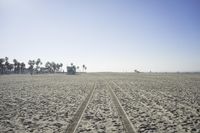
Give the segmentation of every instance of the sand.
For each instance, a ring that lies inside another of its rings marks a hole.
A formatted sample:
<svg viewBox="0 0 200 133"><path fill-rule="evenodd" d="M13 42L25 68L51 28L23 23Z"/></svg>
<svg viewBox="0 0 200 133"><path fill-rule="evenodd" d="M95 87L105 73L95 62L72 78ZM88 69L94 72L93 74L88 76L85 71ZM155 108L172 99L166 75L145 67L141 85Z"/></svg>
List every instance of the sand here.
<svg viewBox="0 0 200 133"><path fill-rule="evenodd" d="M124 133L125 131L125 130L116 110L116 108L113 103L107 87L105 83L106 82L101 82L97 84L95 91L91 100L84 113L81 121L76 131L77 133L82 132L88 133L92 133L96 132L103 133L107 132L108 133L114 132L119 133Z"/></svg>
<svg viewBox="0 0 200 133"><path fill-rule="evenodd" d="M0 132L3 133L32 133L56 133L65 132L67 128L73 121L77 111L91 91L92 91L94 83L96 83L96 88L78 124L75 132L93 132L122 133L126 131L123 121L120 117L117 108L112 99L108 88L108 84L116 95L123 109L127 115L131 123L138 133L154 132L157 133L171 133L175 132L182 133L189 132L196 133L200 132L200 74L145 74L138 74L102 73L95 73L91 74L85 74L73 76L59 74L31 75L0 75Z"/></svg>
<svg viewBox="0 0 200 133"><path fill-rule="evenodd" d="M88 89L85 89L86 84L80 81L78 86L72 79L63 77L59 79L51 75L41 76L35 76L31 77L22 75L20 76L14 75L16 76L1 77L1 87L0 91L1 95L0 112L0 132L15 132L19 133L30 132L38 132L42 133L47 132L64 132L66 128L72 119L74 114L81 102L86 97L89 92L90 88L88 83Z"/></svg>

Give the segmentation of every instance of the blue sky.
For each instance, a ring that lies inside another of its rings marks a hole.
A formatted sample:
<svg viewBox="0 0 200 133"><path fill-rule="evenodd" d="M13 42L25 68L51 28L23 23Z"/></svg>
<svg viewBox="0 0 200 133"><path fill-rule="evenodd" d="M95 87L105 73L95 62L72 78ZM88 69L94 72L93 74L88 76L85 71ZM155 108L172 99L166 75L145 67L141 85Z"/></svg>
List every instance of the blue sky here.
<svg viewBox="0 0 200 133"><path fill-rule="evenodd" d="M1 48L0 57L9 56L11 61L14 58L26 62L30 59L36 59L39 57L44 62L49 61L62 62L66 65L72 63L79 65L86 64L89 72L104 71L110 71L117 72L132 71L135 69L142 71L174 72L179 71L200 71L200 0L108 0L33 0L0 0L0 44Z"/></svg>

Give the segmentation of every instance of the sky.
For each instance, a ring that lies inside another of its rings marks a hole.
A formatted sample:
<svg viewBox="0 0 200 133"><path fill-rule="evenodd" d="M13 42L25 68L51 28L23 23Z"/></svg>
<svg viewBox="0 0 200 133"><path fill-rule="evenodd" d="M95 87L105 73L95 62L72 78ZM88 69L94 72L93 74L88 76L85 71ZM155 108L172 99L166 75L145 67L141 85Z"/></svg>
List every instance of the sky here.
<svg viewBox="0 0 200 133"><path fill-rule="evenodd" d="M76 65L81 66L84 64L88 67L88 72L130 72L136 70L147 72L151 70L153 72L189 72L200 71L200 0L0 0L0 57L9 57L10 62L15 58L19 61L27 62L30 60L40 58L44 64L48 61L63 62L64 68L72 62Z"/></svg>

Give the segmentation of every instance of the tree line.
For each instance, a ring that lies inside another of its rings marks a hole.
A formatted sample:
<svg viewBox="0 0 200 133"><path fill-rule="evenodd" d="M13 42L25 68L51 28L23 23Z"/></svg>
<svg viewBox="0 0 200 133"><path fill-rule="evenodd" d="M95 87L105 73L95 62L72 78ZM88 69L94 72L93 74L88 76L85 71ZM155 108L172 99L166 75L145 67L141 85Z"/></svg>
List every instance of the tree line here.
<svg viewBox="0 0 200 133"><path fill-rule="evenodd" d="M26 68L26 64L23 62L18 61L17 59L13 59L13 61L11 62L9 62L9 58L7 57L3 58L0 58L0 74L12 74L10 73L21 74L28 73L32 74L47 73L63 72L65 71L62 71L63 64L61 63L55 63L53 60L52 62L48 61L45 63L44 67L40 66L43 64L40 58L39 58L36 60L30 60L28 61L28 65ZM81 67L77 66L76 66L72 63L71 62L71 66L76 67L74 68L78 69ZM88 68L84 65L83 64L82 68L83 71L87 69Z"/></svg>

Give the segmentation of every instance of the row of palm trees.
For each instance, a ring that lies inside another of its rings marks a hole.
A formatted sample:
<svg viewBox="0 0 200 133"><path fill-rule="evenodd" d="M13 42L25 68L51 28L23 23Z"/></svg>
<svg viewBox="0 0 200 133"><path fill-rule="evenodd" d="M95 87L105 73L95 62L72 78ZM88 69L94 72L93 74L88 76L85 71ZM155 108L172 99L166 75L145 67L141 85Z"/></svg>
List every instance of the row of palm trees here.
<svg viewBox="0 0 200 133"><path fill-rule="evenodd" d="M60 72L63 65L62 63L58 63L52 62L47 61L45 65L45 67L48 71L48 72L52 73L56 72Z"/></svg>
<svg viewBox="0 0 200 133"><path fill-rule="evenodd" d="M23 73L25 69L25 63L23 62L19 62L15 59L14 58L13 63L14 64L10 63L9 64L8 57L4 57L6 58L0 58L0 74L7 74L12 72L17 73Z"/></svg>
<svg viewBox="0 0 200 133"><path fill-rule="evenodd" d="M71 65L70 63L71 67L73 67L77 70L81 71L79 66L75 66L72 62ZM87 68L83 63L82 68L82 72L86 72Z"/></svg>
<svg viewBox="0 0 200 133"><path fill-rule="evenodd" d="M62 70L63 64L61 63L49 62L48 60L45 64L45 67L40 66L43 64L40 58L39 58L36 60L29 60L28 63L29 66L26 69L26 66L24 62L19 62L18 60L14 59L13 58L13 63L10 63L8 57L4 57L6 58L0 58L0 74L4 74L17 73L15 74L28 73L32 74L34 73L38 74L39 73L49 73L62 72ZM75 66L72 62L71 65L77 69L81 68L79 66ZM83 72L86 71L87 67L84 65L81 67L83 68Z"/></svg>

